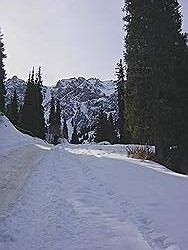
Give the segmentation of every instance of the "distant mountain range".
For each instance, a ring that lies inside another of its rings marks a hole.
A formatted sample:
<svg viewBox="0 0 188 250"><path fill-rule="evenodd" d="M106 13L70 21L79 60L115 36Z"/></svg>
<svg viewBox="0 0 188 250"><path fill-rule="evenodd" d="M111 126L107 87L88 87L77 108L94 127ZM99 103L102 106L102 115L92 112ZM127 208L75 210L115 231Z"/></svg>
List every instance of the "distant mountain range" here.
<svg viewBox="0 0 188 250"><path fill-rule="evenodd" d="M60 101L61 108L62 112L62 118L66 118L69 124L72 119L79 128L83 128L94 125L96 114L101 107L107 113L111 112L116 114L117 104L117 96L115 90L116 82L112 80L106 81L102 81L98 79L94 78L86 79L82 77L78 78L74 78L66 79L59 80L55 86L43 86L43 104L45 111L45 115L46 119L48 119L50 104L51 95L53 94L54 97ZM13 93L14 89L16 89L18 95L19 103L23 104L26 87L26 82L16 76L14 76L6 81L5 86L7 91L6 100L7 104L9 102Z"/></svg>

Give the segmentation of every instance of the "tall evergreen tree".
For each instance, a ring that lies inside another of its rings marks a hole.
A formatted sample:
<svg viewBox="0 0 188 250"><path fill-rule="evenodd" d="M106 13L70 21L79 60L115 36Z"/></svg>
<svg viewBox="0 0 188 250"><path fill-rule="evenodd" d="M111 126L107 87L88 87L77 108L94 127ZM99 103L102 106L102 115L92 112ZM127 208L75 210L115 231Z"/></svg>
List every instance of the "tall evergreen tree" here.
<svg viewBox="0 0 188 250"><path fill-rule="evenodd" d="M55 100L53 96L52 95L50 106L49 121L48 119L49 126L50 142L57 144L59 140L61 137L61 112L59 100L56 101L56 105L55 102Z"/></svg>
<svg viewBox="0 0 188 250"><path fill-rule="evenodd" d="M128 141L128 136L126 132L125 119L125 76L123 64L122 59L117 63L116 72L117 77L116 86L117 97L118 109L118 127L120 139L120 143L124 143Z"/></svg>
<svg viewBox="0 0 188 250"><path fill-rule="evenodd" d="M107 142L108 140L111 144L115 144L117 141L117 137L114 123L112 113L110 113L110 114L107 121L107 131L106 129L107 135Z"/></svg>
<svg viewBox="0 0 188 250"><path fill-rule="evenodd" d="M42 79L40 69L35 79L35 75L34 68L33 68L31 76L30 75L27 83L27 87L24 100L24 104L22 110L20 121L20 127L25 130L34 135L42 139L46 138L45 137L45 127L44 112L42 104Z"/></svg>
<svg viewBox="0 0 188 250"><path fill-rule="evenodd" d="M28 133L30 134L30 133L34 135L33 133L35 129L34 128L34 119L33 104L34 100L33 95L34 90L33 73L32 75L32 79L30 74L27 82L27 86L24 98L24 103L22 109L22 111L20 115L20 127Z"/></svg>
<svg viewBox="0 0 188 250"><path fill-rule="evenodd" d="M125 55L125 59L127 66L127 76L125 92L125 120L127 127L130 132L132 142L141 143L145 143L150 142L151 138L151 116L150 111L152 114L150 100L152 100L151 92L152 88L152 84L149 78L151 69L148 58L149 55L148 50L148 45L149 41L147 37L149 34L148 28L149 30L148 24L149 20L150 20L148 8L151 10L151 6L147 6L149 3L152 4L150 0L144 1L129 0L131 1L125 1L125 5L127 13L125 20L127 21L126 26L125 49L126 47Z"/></svg>
<svg viewBox="0 0 188 250"><path fill-rule="evenodd" d="M56 122L59 127L61 126L61 113L60 102L58 99L56 102Z"/></svg>
<svg viewBox="0 0 188 250"><path fill-rule="evenodd" d="M60 139L62 135L61 132L61 123L62 125L61 120L61 112L60 103L58 99L56 102L56 109L55 116L56 130L56 134L58 138L58 140Z"/></svg>
<svg viewBox="0 0 188 250"><path fill-rule="evenodd" d="M73 131L71 141L72 144L79 144L79 139L77 130L77 126L75 125L73 129Z"/></svg>
<svg viewBox="0 0 188 250"><path fill-rule="evenodd" d="M42 78L41 67L39 67L39 69L36 75L35 84L35 96L36 100L35 104L36 108L36 132L38 137L42 139L46 138L45 137L45 124L44 113L44 109L42 105L43 100L42 91L42 85L43 83Z"/></svg>
<svg viewBox="0 0 188 250"><path fill-rule="evenodd" d="M64 137L67 141L68 139L68 129L66 121L66 119L64 119L63 126L63 139Z"/></svg>
<svg viewBox="0 0 188 250"><path fill-rule="evenodd" d="M107 141L109 139L108 132L108 122L106 113L101 109L98 114L97 118L97 122L95 130L95 140L96 142Z"/></svg>
<svg viewBox="0 0 188 250"><path fill-rule="evenodd" d="M177 0L160 0L162 1L152 0L141 1L133 0L127 0L125 3L126 17L125 58L127 66L127 74L125 98L126 119L126 123L131 134L133 141L144 143L154 143L159 161L168 164L167 159L170 153L170 147L175 145L179 148L183 144L180 140L185 132L182 127L182 112L186 113L186 108L182 108L186 102L187 96L187 85L186 81L187 77L186 69L186 44L185 39L181 31L181 25L182 21ZM181 96L184 95L182 103Z"/></svg>
<svg viewBox="0 0 188 250"><path fill-rule="evenodd" d="M55 100L53 96L51 97L50 106L50 110L48 122L49 126L49 132L48 132L50 137L49 140L52 144L54 141L55 128L56 124L56 119L55 115L56 117L55 110Z"/></svg>
<svg viewBox="0 0 188 250"><path fill-rule="evenodd" d="M14 125L18 125L19 112L19 108L17 94L15 89L13 95L13 96L11 100L11 104L10 102L8 110L7 115L10 120Z"/></svg>
<svg viewBox="0 0 188 250"><path fill-rule="evenodd" d="M4 46L4 44L2 40L3 34L2 36L1 30L0 28L0 112L6 113L5 112L5 96L6 94L5 87L4 83L6 75L4 66L4 62L3 61L6 57Z"/></svg>
<svg viewBox="0 0 188 250"><path fill-rule="evenodd" d="M49 123L49 127L52 127L55 123L55 103L54 96L51 97L50 106L50 110L48 122Z"/></svg>
<svg viewBox="0 0 188 250"><path fill-rule="evenodd" d="M188 47L186 44L186 49L184 41L187 40L187 35L185 35L184 38L182 46L185 50L180 49L180 51L178 51L178 61L176 65L176 69L178 82L178 97L176 105L177 105L178 120L175 121L178 123L178 130L176 134L176 139L178 147L177 146L177 151L175 155L175 167L180 167L181 165L181 172L186 173L188 174L188 155L187 151L188 145L188 96L188 81L187 83L188 75Z"/></svg>

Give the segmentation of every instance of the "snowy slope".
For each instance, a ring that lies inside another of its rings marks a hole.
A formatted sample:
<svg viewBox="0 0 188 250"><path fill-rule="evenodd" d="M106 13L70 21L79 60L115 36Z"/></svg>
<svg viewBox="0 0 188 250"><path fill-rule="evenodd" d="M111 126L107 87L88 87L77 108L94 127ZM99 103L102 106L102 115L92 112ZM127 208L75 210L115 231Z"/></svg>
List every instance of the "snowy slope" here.
<svg viewBox="0 0 188 250"><path fill-rule="evenodd" d="M187 199L188 189L188 177L176 174L153 162L144 162L127 158L125 152L125 146L121 145L110 146L98 145L82 145L74 146L67 143L59 145L54 148L46 144L33 142L24 148L20 140L20 147L17 146L7 154L0 154L0 169L16 166L14 174L19 170L19 165L31 169L30 174L26 178L17 176L14 180L22 184L22 189L19 189L17 200L9 208L6 213L0 213L0 250L94 250L98 249L105 250L183 250L188 250L187 226L188 222L188 203ZM0 188L1 192L8 187ZM19 153L23 157L18 157Z"/></svg>
<svg viewBox="0 0 188 250"><path fill-rule="evenodd" d="M25 135L16 130L9 120L4 116L0 116L0 214L15 200L19 192L22 188L28 176L31 174L33 166L35 166L40 160L44 156L44 152L43 148L50 148L42 140Z"/></svg>
<svg viewBox="0 0 188 250"><path fill-rule="evenodd" d="M8 151L11 147L15 147L15 145L26 144L30 143L34 140L39 140L35 138L35 139L27 135L23 134L16 129L11 123L8 119L7 117L0 115L0 151L3 150L8 149Z"/></svg>

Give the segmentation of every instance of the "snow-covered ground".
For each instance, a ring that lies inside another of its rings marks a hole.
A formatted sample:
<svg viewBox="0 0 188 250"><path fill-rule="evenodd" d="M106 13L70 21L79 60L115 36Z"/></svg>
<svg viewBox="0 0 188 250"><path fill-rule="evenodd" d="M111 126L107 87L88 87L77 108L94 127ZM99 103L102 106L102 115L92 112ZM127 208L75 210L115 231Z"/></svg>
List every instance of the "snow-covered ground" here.
<svg viewBox="0 0 188 250"><path fill-rule="evenodd" d="M188 177L176 174L153 162L144 162L126 157L124 146L86 145L73 146L67 143L53 147L44 143L29 139L28 144L15 144L9 152L10 143L5 145L6 151L0 140L1 151L0 156L0 169L15 165L15 172L21 167L31 169L17 195L17 200L13 199L7 210L0 214L0 250L116 250L157 250L161 249L172 250L188 250L187 228L188 224L188 202L187 198L188 190ZM4 128L0 127L0 139L3 132ZM18 148L22 157L18 157L17 152ZM17 132L12 127L12 131ZM10 153L5 155L5 151Z"/></svg>
<svg viewBox="0 0 188 250"><path fill-rule="evenodd" d="M0 213L7 209L8 205L14 201L17 197L24 184L27 179L27 177L31 174L32 170L44 156L47 152L46 153L46 149L51 149L51 146L47 144L41 140L37 138L33 138L27 135L25 135L16 130L6 117L0 115Z"/></svg>

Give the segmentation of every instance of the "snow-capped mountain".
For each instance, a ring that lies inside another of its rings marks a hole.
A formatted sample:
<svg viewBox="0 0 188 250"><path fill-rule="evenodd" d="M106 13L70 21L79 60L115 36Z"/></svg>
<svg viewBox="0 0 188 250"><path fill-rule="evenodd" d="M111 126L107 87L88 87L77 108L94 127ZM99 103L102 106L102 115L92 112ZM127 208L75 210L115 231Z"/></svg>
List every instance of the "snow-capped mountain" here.
<svg viewBox="0 0 188 250"><path fill-rule="evenodd" d="M13 76L12 78L7 80L5 84L6 92L7 90L6 98L6 102L9 103L11 99L11 98L13 95L14 90L15 88L18 96L18 100L20 104L22 104L24 100L24 96L26 89L26 82L23 80L16 77L18 76Z"/></svg>
<svg viewBox="0 0 188 250"><path fill-rule="evenodd" d="M62 118L64 117L70 121L73 119L74 123L78 125L78 127L83 128L93 125L95 121L96 114L100 108L103 108L106 113L112 112L115 113L117 100L115 90L115 83L113 80L105 81L101 81L95 78L86 79L82 77L77 78L63 79L57 82L56 86L43 86L43 93L44 99L43 103L45 110L45 115L47 120L49 114L51 94L60 101L62 112ZM12 78L7 80L6 84L7 96L6 95L7 102L10 102L11 97L13 93L14 89L16 89L18 96L19 102L23 104L25 89L26 91L26 82L20 79L15 76Z"/></svg>

